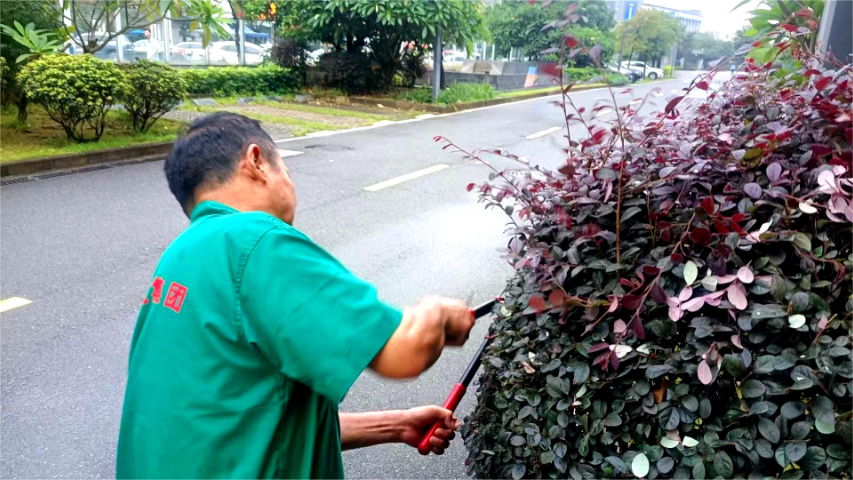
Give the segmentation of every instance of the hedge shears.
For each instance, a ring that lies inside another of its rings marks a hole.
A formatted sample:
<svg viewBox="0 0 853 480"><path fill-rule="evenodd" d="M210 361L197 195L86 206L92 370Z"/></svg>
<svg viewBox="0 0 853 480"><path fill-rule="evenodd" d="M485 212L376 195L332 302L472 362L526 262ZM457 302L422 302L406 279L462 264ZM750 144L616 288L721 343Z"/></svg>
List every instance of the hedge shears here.
<svg viewBox="0 0 853 480"><path fill-rule="evenodd" d="M493 337L487 336L482 343L474 357L467 367L459 382L454 385L442 406L452 412L456 409L480 366L485 351ZM422 455L427 455L431 450L430 438L434 435L435 431L443 425L443 421L436 421L422 438L418 446L418 452ZM497 298L485 303L471 310L472 315L476 318L479 318L489 314L498 300Z"/></svg>

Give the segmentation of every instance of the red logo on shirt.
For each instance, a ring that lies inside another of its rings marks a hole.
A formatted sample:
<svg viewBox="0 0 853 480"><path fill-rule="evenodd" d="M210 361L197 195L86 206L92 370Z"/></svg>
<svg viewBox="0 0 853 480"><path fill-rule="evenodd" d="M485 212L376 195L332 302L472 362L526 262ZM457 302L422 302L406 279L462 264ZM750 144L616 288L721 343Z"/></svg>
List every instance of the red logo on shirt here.
<svg viewBox="0 0 853 480"><path fill-rule="evenodd" d="M163 306L172 310L176 313L180 313L188 291L187 287L173 281L169 286ZM152 286L153 290L151 294L151 299L155 304L159 304L162 297L163 286L165 285L165 280L159 276L154 279ZM149 303L149 298L145 297L142 304L145 305Z"/></svg>
<svg viewBox="0 0 853 480"><path fill-rule="evenodd" d="M180 313L183 304L187 293L187 287L184 286L175 282L171 282L164 305L167 308L171 309L176 313Z"/></svg>

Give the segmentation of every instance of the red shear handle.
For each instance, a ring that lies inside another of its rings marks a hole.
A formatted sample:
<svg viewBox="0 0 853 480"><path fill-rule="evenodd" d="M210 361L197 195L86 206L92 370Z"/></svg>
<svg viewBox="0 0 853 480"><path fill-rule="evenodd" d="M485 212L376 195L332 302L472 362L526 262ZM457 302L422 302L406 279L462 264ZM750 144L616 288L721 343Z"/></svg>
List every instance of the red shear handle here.
<svg viewBox="0 0 853 480"><path fill-rule="evenodd" d="M455 410L465 393L466 387L460 383L456 383L443 404L442 407L451 411L452 413ZM436 430L441 427L444 423L443 421L436 421L421 440L418 446L418 450L421 455L428 455L432 447L430 440Z"/></svg>

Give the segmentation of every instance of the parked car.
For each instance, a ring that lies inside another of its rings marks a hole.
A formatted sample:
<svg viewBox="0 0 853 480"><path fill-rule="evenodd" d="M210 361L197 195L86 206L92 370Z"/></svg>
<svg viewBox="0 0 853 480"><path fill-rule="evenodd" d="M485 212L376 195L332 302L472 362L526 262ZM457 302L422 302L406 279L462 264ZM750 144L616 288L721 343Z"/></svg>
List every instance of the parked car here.
<svg viewBox="0 0 853 480"><path fill-rule="evenodd" d="M133 44L126 35L118 35L102 48L92 55L96 58L111 61L118 61L117 49L117 45L121 46L124 60L129 61L135 59L135 48ZM79 35L73 34L73 40L69 39L63 46L64 51L71 55L84 53L79 41L86 42L90 40L100 43L106 34L97 34L83 33Z"/></svg>
<svg viewBox="0 0 853 480"><path fill-rule="evenodd" d="M198 63L205 63L205 50L202 46L202 42L181 42L174 45L170 48L170 55L172 60L177 62Z"/></svg>
<svg viewBox="0 0 853 480"><path fill-rule="evenodd" d="M632 61L630 62L622 62L622 68L625 68L639 72L641 76L645 68L646 77L653 80L664 76L663 70L658 68L652 67L640 61Z"/></svg>
<svg viewBox="0 0 853 480"><path fill-rule="evenodd" d="M216 42L210 45L209 55L210 63L214 63L234 65L239 65L239 57L237 47L233 41L227 42ZM256 65L262 63L264 55L264 50L260 47L250 43L244 43L245 53L245 63L248 65Z"/></svg>
<svg viewBox="0 0 853 480"><path fill-rule="evenodd" d="M626 76L631 83L633 83L642 78L642 72L629 69L624 67L618 69L616 64L611 64L607 66L607 70L614 73L619 73Z"/></svg>

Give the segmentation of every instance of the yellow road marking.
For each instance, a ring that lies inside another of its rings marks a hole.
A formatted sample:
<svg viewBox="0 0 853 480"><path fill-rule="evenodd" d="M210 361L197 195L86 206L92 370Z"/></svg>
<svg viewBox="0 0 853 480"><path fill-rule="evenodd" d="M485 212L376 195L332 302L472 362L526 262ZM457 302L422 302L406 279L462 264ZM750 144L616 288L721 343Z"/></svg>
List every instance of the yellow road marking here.
<svg viewBox="0 0 853 480"><path fill-rule="evenodd" d="M533 139L541 137L561 130L562 127L557 126L526 136L527 139Z"/></svg>
<svg viewBox="0 0 853 480"><path fill-rule="evenodd" d="M378 183L370 186L364 187L364 190L374 192L386 188L430 174L440 171L449 167L447 164L439 164L437 165L420 170L404 175Z"/></svg>
<svg viewBox="0 0 853 480"><path fill-rule="evenodd" d="M20 297L10 297L10 298L0 301L0 313L32 303L30 300Z"/></svg>

